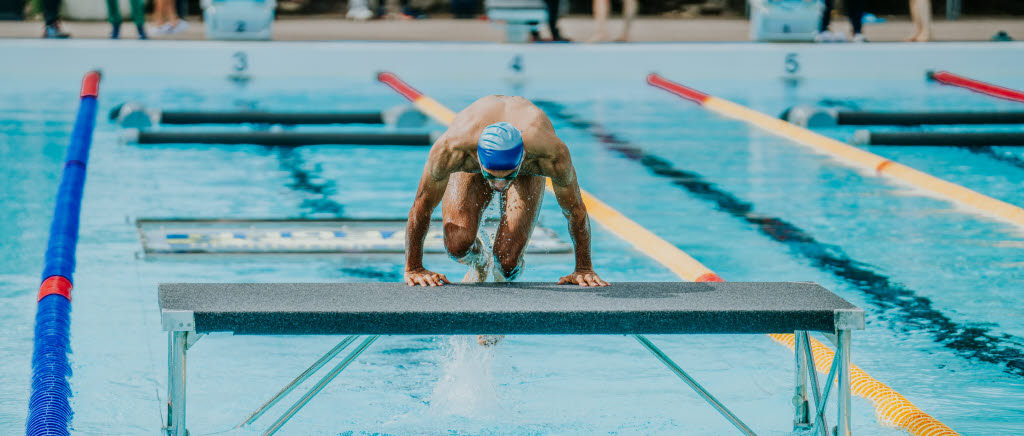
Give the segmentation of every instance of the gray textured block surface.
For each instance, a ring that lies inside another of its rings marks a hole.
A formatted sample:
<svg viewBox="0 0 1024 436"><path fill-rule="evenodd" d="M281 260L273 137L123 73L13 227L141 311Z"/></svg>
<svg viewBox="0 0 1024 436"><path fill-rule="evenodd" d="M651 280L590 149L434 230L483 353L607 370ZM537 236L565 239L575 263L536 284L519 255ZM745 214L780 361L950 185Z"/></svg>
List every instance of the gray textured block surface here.
<svg viewBox="0 0 1024 436"><path fill-rule="evenodd" d="M454 284L441 287L409 287L402 283L358 283L212 284L176 283L159 285L159 299L161 310L194 311L196 332L226 331L241 334L660 334L733 333L790 333L796 330L833 332L838 311L853 311L854 317L864 318L861 310L815 283L763 283L729 282L718 283L662 282L631 282L596 288L538 283L509 283Z"/></svg>

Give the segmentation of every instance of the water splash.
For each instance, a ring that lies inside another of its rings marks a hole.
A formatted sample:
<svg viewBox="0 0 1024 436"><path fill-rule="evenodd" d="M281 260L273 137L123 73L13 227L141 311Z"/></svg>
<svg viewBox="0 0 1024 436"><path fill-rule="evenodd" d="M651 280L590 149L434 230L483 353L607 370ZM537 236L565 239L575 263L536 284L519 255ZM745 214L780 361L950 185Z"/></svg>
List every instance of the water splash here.
<svg viewBox="0 0 1024 436"><path fill-rule="evenodd" d="M455 336L449 337L442 376L435 387L430 399L429 406L433 414L444 416L452 415L477 418L490 415L496 415L500 410L500 400L493 371L495 359L495 347L485 347L478 345L475 336Z"/></svg>

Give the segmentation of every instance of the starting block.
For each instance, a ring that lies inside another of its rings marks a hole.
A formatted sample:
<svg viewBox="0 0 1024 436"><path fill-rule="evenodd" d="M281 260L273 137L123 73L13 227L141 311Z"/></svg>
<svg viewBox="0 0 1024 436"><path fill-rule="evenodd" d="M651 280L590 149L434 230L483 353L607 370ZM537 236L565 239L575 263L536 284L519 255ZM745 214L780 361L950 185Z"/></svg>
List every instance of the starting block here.
<svg viewBox="0 0 1024 436"><path fill-rule="evenodd" d="M800 41L811 42L819 29L824 8L822 0L750 0L749 4L750 12L750 40L755 41L770 42L768 41L795 42Z"/></svg>
<svg viewBox="0 0 1024 436"><path fill-rule="evenodd" d="M271 40L271 26L274 19L276 4L276 0L202 0L203 17L207 39L228 40Z"/></svg>
<svg viewBox="0 0 1024 436"><path fill-rule="evenodd" d="M548 21L548 15L545 3L541 0L485 0L486 15L491 22L505 22L506 42L519 43L529 42L529 33L539 25ZM566 4L560 3L559 14Z"/></svg>
<svg viewBox="0 0 1024 436"><path fill-rule="evenodd" d="M180 283L159 284L159 302L163 329L169 333L168 359L169 381L165 435L186 436L186 353L204 334L221 332L236 335L349 335L242 422L239 427L252 423L362 335L368 336L262 434L271 436L381 335L537 334L542 335L580 335L611 334L632 336L744 434L755 434L741 420L643 335L650 334L722 334L795 333L796 347L795 430L811 428L811 435L826 427L824 413L833 384L838 402L837 436L850 436L851 379L850 372L851 333L865 328L865 312L815 283L799 282L757 283L729 282L636 282L593 288L545 283L496 283L452 284L439 287L410 287L403 283ZM836 352L821 391L819 385L807 331L823 332L836 344ZM811 381L817 410L809 409L807 379Z"/></svg>

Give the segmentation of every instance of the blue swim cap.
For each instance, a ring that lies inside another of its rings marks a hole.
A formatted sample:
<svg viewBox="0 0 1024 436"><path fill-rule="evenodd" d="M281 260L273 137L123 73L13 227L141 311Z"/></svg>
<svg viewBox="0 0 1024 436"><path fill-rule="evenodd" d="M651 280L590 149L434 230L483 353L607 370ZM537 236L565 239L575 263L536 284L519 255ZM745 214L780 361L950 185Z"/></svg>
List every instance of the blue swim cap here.
<svg viewBox="0 0 1024 436"><path fill-rule="evenodd" d="M500 122L488 126L482 130L478 143L478 158L483 168L502 171L515 169L522 162L524 151L521 133L517 128L506 122Z"/></svg>

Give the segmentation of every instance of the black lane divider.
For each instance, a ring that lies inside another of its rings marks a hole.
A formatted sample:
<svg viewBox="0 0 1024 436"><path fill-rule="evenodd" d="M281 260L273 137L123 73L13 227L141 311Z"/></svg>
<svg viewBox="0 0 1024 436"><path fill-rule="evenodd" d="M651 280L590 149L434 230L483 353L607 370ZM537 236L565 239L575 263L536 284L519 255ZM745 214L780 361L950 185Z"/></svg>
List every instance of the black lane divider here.
<svg viewBox="0 0 1024 436"><path fill-rule="evenodd" d="M842 125L946 125L969 124L1017 124L1024 123L1024 112L888 112L879 112L839 110L836 114L837 124Z"/></svg>
<svg viewBox="0 0 1024 436"><path fill-rule="evenodd" d="M649 153L606 131L602 126L577 116L558 103L546 101L534 101L538 106L551 116L589 133L608 149L639 163L655 175L669 179L672 183L699 198L713 203L717 208L754 226L764 235L787 246L793 254L808 259L818 269L832 274L865 293L871 303L880 309L881 318L889 321L891 329L897 332L913 330L925 331L932 335L934 341L954 351L960 356L1003 366L1006 373L1024 376L1024 341L1009 334L993 332L989 328L957 323L932 306L930 299L919 295L888 277L872 270L876 267L849 258L840 247L820 242L798 227L782 219L755 213L753 205L703 179L700 174L675 168L670 161Z"/></svg>
<svg viewBox="0 0 1024 436"><path fill-rule="evenodd" d="M318 178L320 170L319 164L311 171L304 169L305 161L299 154L298 150L288 147L277 147L281 169L289 173L292 181L285 186L293 190L316 195L318 198L308 198L303 200L300 207L306 210L300 214L304 218L312 214L325 214L334 217L343 217L344 206L329 197L337 192L334 181L328 180L323 183L315 183L314 179Z"/></svg>
<svg viewBox="0 0 1024 436"><path fill-rule="evenodd" d="M236 145L296 146L327 145L346 145L411 146L429 146L433 143L431 133L385 133L365 132L361 133L347 132L294 132L248 131L234 132L158 131L139 131L137 139L137 144L203 144Z"/></svg>
<svg viewBox="0 0 1024 436"><path fill-rule="evenodd" d="M882 132L863 130L855 132L855 142L861 145L896 146L991 146L995 145L1010 146L1024 146L1024 132L951 132L917 131Z"/></svg>
<svg viewBox="0 0 1024 436"><path fill-rule="evenodd" d="M160 123L165 124L238 124L243 123L296 125L319 124L384 124L382 112L362 112L340 113L317 112L301 113L253 111L226 112L170 111L161 111Z"/></svg>

